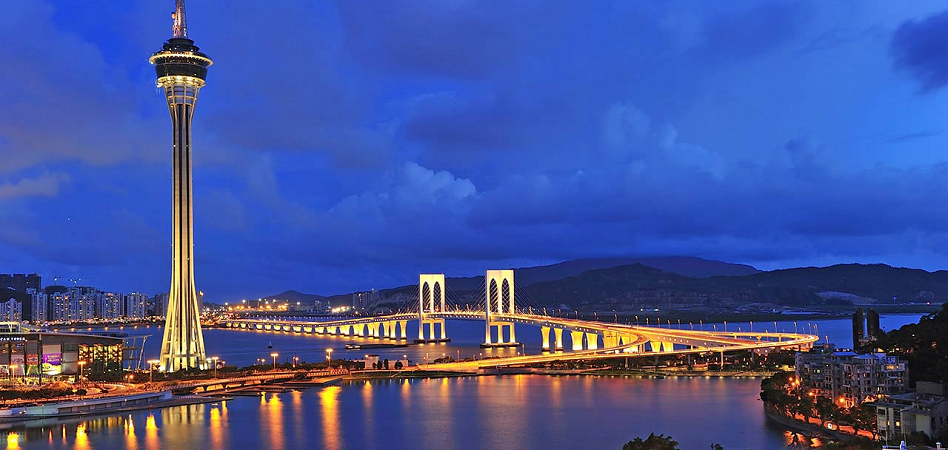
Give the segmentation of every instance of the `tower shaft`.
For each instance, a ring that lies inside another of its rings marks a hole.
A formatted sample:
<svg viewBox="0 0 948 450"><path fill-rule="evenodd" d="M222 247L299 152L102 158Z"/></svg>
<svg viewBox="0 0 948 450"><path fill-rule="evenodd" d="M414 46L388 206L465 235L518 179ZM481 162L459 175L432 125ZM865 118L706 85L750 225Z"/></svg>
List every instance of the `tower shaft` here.
<svg viewBox="0 0 948 450"><path fill-rule="evenodd" d="M191 127L195 105L203 80L191 77L170 76L159 79L159 85L164 89L172 121L173 137L173 173L174 192L173 221L173 262L171 286L160 358L162 370L171 371L192 368L206 369L206 357L200 321L199 301L194 281L193 246L192 164L191 149Z"/></svg>

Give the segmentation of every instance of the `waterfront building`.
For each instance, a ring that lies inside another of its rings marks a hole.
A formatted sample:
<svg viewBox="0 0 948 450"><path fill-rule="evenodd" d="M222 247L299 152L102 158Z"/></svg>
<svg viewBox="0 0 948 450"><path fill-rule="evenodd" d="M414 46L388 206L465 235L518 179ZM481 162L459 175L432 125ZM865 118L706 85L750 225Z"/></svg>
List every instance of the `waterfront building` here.
<svg viewBox="0 0 948 450"><path fill-rule="evenodd" d="M945 384L920 381L916 383L916 392L893 395L874 404L877 412L877 429L880 440L897 440L914 432L923 432L929 437L936 436L948 427L948 401Z"/></svg>
<svg viewBox="0 0 948 450"><path fill-rule="evenodd" d="M888 397L905 392L908 387L908 368L906 362L897 357L880 353L867 353L861 354L851 351L837 351L833 344L813 348L808 352L797 352L795 360L796 374L802 383L818 395L829 398L842 405L853 405Z"/></svg>
<svg viewBox="0 0 948 450"><path fill-rule="evenodd" d="M872 309L869 309L866 315L868 339L871 341L879 339L883 333L880 326L880 316L878 312Z"/></svg>
<svg viewBox="0 0 948 450"><path fill-rule="evenodd" d="M94 300L95 308L95 318L103 320L116 320L122 318L122 308L124 301L123 294L117 294L109 292L98 292L91 295Z"/></svg>
<svg viewBox="0 0 948 450"><path fill-rule="evenodd" d="M167 315L168 305L169 293L158 293L153 297L151 302L154 316L164 317Z"/></svg>
<svg viewBox="0 0 948 450"><path fill-rule="evenodd" d="M122 370L123 350L123 342L122 338L64 333L36 332L24 332L18 323L0 323L0 374L10 376L54 376L79 374L79 361L84 361L86 373L105 371Z"/></svg>
<svg viewBox="0 0 948 450"><path fill-rule="evenodd" d="M20 322L22 319L22 304L16 299L11 298L0 303L0 321L9 322Z"/></svg>
<svg viewBox="0 0 948 450"><path fill-rule="evenodd" d="M863 310L861 307L856 309L856 310L852 316L852 321L853 343L854 348L862 345L865 341L865 320Z"/></svg>
<svg viewBox="0 0 948 450"><path fill-rule="evenodd" d="M147 294L134 292L124 296L124 317L131 319L139 319L147 317L147 310L148 298Z"/></svg>
<svg viewBox="0 0 948 450"><path fill-rule="evenodd" d="M204 87L208 68L213 61L198 48L188 36L184 0L177 0L173 21L173 36L163 44L162 49L151 56L148 61L155 66L157 77L157 86L164 91L172 121L173 139L173 260L171 286L160 355L160 369L169 372L193 368L206 369L207 364L200 320L200 304L194 280L192 179L192 158L191 154L192 120L200 89Z"/></svg>
<svg viewBox="0 0 948 450"><path fill-rule="evenodd" d="M68 298L68 320L73 321L86 321L95 319L95 306L97 294L88 288L82 288L72 289L71 287Z"/></svg>
<svg viewBox="0 0 948 450"><path fill-rule="evenodd" d="M352 296L352 310L362 310L378 301L379 297L378 290L372 289L369 291L353 293Z"/></svg>

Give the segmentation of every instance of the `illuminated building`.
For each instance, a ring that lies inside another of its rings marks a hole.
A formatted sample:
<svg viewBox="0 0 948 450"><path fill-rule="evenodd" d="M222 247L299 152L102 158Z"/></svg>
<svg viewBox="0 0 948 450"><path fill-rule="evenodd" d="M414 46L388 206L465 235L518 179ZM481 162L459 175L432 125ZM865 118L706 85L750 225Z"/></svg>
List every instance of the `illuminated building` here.
<svg viewBox="0 0 948 450"><path fill-rule="evenodd" d="M885 400L874 403L877 413L877 429L881 440L890 440L897 441L900 437L910 435L914 432L920 432L929 437L938 436L943 430L948 429L948 402L946 384L918 381L914 392L891 396Z"/></svg>
<svg viewBox="0 0 948 450"><path fill-rule="evenodd" d="M0 302L0 320L8 322L18 322L22 320L22 304L15 299L12 298L4 302Z"/></svg>
<svg viewBox="0 0 948 450"><path fill-rule="evenodd" d="M0 375L15 376L38 376L41 372L43 376L74 375L80 371L79 361L85 361L87 373L114 371L122 371L124 340L115 337L62 333L23 331L18 323L0 323Z"/></svg>
<svg viewBox="0 0 948 450"><path fill-rule="evenodd" d="M177 0L173 26L173 37L163 44L163 48L148 59L155 66L158 87L163 89L172 119L173 141L173 174L174 192L173 215L173 258L172 279L160 356L160 369L167 372L195 368L205 369L207 365L203 337L200 322L200 309L198 295L194 282L193 246L191 128L194 110L200 89L204 86L208 67L212 64L211 59L200 51L188 37L184 0Z"/></svg>
<svg viewBox="0 0 948 450"><path fill-rule="evenodd" d="M807 388L812 389L816 394L833 400L845 406L852 405L905 392L908 387L908 368L906 362L897 357L880 353L870 353L860 354L850 351L837 351L832 344L827 344L822 347L816 347L808 352L797 352L796 357L796 374Z"/></svg>

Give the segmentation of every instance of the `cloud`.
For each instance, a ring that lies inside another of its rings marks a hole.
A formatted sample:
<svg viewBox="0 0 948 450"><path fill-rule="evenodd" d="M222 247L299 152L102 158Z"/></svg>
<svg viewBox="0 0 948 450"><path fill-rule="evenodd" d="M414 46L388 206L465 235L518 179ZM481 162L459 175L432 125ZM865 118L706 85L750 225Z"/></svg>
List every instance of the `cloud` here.
<svg viewBox="0 0 948 450"><path fill-rule="evenodd" d="M484 268L548 262L577 257L640 254L693 254L745 262L810 261L856 258L941 264L948 233L944 230L945 170L936 149L944 143L936 118L943 116L937 102L919 102L912 86L940 86L937 15L905 23L888 44L878 38L883 31L932 12L930 5L768 1L700 2L430 0L313 2L289 0L262 8L248 0L236 0L225 7L208 1L188 4L192 37L215 59L194 120L195 249L199 284L214 298L292 287L326 293L402 283L422 269L477 274ZM0 19L0 37L17 44L0 49L9 70L0 73L6 114L0 124L0 202L0 265L55 274L69 273L119 288L165 290L170 272L171 156L168 115L145 57L169 37L168 5L150 1L76 3L38 1L11 4ZM912 78L891 71L891 56Z"/></svg>
<svg viewBox="0 0 948 450"><path fill-rule="evenodd" d="M911 20L904 23L896 30L892 37L891 48L895 61L895 66L910 73L921 86L923 91L932 91L942 87L948 82L948 60L943 51L948 44L948 11L944 11L920 20Z"/></svg>
<svg viewBox="0 0 948 450"><path fill-rule="evenodd" d="M131 159L151 161L156 160L157 138L166 128L138 115L137 100L145 95L126 94L134 83L117 67L109 61L98 47L79 36L59 29L53 19L54 8L46 2L37 1L6 5L0 24L0 39L11 44L0 47L0 56L9 70L0 71L0 83L9 87L3 96L6 113L0 124L0 138L7 144L0 146L0 156L4 161L0 173L14 171L53 161L74 160L96 165L111 164ZM144 94L151 92L147 88L139 91Z"/></svg>
<svg viewBox="0 0 948 450"><path fill-rule="evenodd" d="M749 8L725 12L707 21L703 30L703 42L692 51L706 59L721 60L734 60L762 55L786 43L801 33L804 26L812 14L807 2L769 1Z"/></svg>
<svg viewBox="0 0 948 450"><path fill-rule="evenodd" d="M8 199L35 196L44 196L49 197L56 196L59 192L61 183L69 182L70 178L67 174L59 173L46 173L33 178L23 178L16 181L12 181L0 182L0 199Z"/></svg>

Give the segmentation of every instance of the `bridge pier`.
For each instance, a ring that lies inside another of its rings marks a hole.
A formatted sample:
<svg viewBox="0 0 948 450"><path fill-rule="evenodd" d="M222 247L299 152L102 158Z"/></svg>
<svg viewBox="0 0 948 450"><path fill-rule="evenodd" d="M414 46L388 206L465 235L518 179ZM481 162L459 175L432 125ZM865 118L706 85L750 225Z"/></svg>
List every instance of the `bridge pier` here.
<svg viewBox="0 0 948 450"><path fill-rule="evenodd" d="M603 348L609 348L618 346L618 337L616 333L612 332L605 332L603 335Z"/></svg>
<svg viewBox="0 0 948 450"><path fill-rule="evenodd" d="M446 295L444 274L419 274L419 333L415 343L451 342L446 333L445 319L430 318L431 314L443 313L446 309L445 300ZM402 338L407 338L406 320L402 324ZM428 339L425 338L424 330L426 323L429 327ZM440 336L436 338L436 324L441 326ZM396 339L394 323L391 329L391 338Z"/></svg>
<svg viewBox="0 0 948 450"><path fill-rule="evenodd" d="M541 327L541 335L542 345L541 349L545 352L550 352L550 327Z"/></svg>
<svg viewBox="0 0 948 450"><path fill-rule="evenodd" d="M485 276L485 304L486 308L485 323L485 341L481 344L481 348L500 347L515 347L519 345L516 341L514 323L502 316L516 314L515 307L514 270L487 270ZM491 342L492 327L497 329L497 342ZM503 330L505 326L509 327L509 340L505 342Z"/></svg>
<svg viewBox="0 0 948 450"><path fill-rule="evenodd" d="M579 351L583 350L583 341L584 333L581 331L571 331L572 350Z"/></svg>
<svg viewBox="0 0 948 450"><path fill-rule="evenodd" d="M586 335L586 339L587 349L592 350L598 349L598 333L592 332L587 332Z"/></svg>
<svg viewBox="0 0 948 450"><path fill-rule="evenodd" d="M450 342L450 340L446 334L446 324L444 319L422 318L424 319L419 320L419 339L415 339L415 343L427 343ZM425 325L428 325L428 338L424 339L424 333ZM437 333L436 326L440 325L440 333Z"/></svg>
<svg viewBox="0 0 948 450"><path fill-rule="evenodd" d="M400 339L407 340L407 321L400 321L401 333Z"/></svg>
<svg viewBox="0 0 948 450"><path fill-rule="evenodd" d="M659 353L666 353L674 351L674 347L673 343L669 342L657 341L650 341L652 352Z"/></svg>
<svg viewBox="0 0 948 450"><path fill-rule="evenodd" d="M512 322L505 322L493 321L488 324L486 342L480 345L481 348L504 347L516 347L521 345L516 341L514 323ZM491 328L497 328L497 342L491 342ZM509 332L506 334L509 338L505 343L504 336L504 327L508 327Z"/></svg>
<svg viewBox="0 0 948 450"><path fill-rule="evenodd" d="M341 335L348 336L350 335L350 330L351 326L347 325L340 327Z"/></svg>
<svg viewBox="0 0 948 450"><path fill-rule="evenodd" d="M562 335L563 337L563 328L555 328L553 329L555 337L554 351L563 351L564 349L563 340Z"/></svg>

